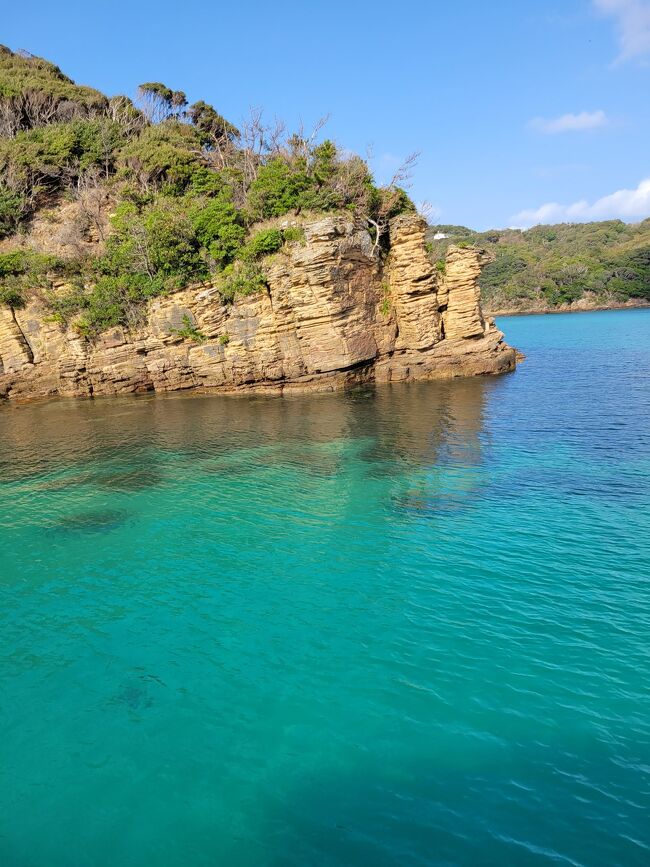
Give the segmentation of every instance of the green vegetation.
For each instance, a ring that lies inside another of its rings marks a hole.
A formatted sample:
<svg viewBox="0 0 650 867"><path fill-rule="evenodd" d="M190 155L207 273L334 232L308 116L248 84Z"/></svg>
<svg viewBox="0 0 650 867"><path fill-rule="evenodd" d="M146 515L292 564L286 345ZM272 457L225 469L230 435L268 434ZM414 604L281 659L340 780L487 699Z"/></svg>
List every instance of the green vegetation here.
<svg viewBox="0 0 650 867"><path fill-rule="evenodd" d="M638 224L628 224L618 221L540 226L525 230L495 230L479 233L465 227L448 225L432 227L428 234L432 246L431 255L439 269L446 248L453 243L462 247L473 243L494 253L494 261L484 268L480 281L485 305L491 309L525 309L557 306L586 298L603 305L635 299L650 301L650 218ZM433 236L438 233L446 234L446 238L434 241Z"/></svg>
<svg viewBox="0 0 650 867"><path fill-rule="evenodd" d="M114 325L136 323L146 300L194 282L213 280L225 302L266 289L265 258L303 237L302 228L255 224L305 212L345 211L370 232L378 256L386 250L388 219L414 206L395 182L381 188L376 186L363 159L341 155L333 142L302 133L285 136L280 128L266 127L255 112L239 129L203 100L188 106L185 94L160 82L147 82L138 87L138 107L126 96L109 98L89 88L78 86L50 62L0 47L0 237L15 237L17 246L35 214L51 214L62 199L76 200L83 211L79 237L93 225L102 242L95 255L81 254L62 263L31 260L22 270L0 272L0 301L18 307L37 287L49 303L54 320L71 324L88 337ZM48 268L65 272L67 287L56 292L47 289ZM106 218L110 210L109 230L105 238Z"/></svg>
<svg viewBox="0 0 650 867"><path fill-rule="evenodd" d="M29 292L49 285L48 275L60 275L66 272L66 264L55 257L23 250L16 250L8 253L0 253L0 303L15 309L23 307Z"/></svg>
<svg viewBox="0 0 650 867"><path fill-rule="evenodd" d="M387 283L382 283L382 299L379 306L380 313L384 316L388 316L390 313L392 307L390 289L390 285Z"/></svg>
<svg viewBox="0 0 650 867"><path fill-rule="evenodd" d="M26 203L21 193L13 192L0 184L0 239L17 231L18 227L26 209Z"/></svg>
<svg viewBox="0 0 650 867"><path fill-rule="evenodd" d="M226 267L217 282L217 286L224 303L232 303L236 296L245 297L264 290L267 286L265 274L257 263L237 262Z"/></svg>
<svg viewBox="0 0 650 867"><path fill-rule="evenodd" d="M260 231L253 235L250 239L239 251L239 258L246 260L254 260L277 252L282 246L284 242L282 231L274 228Z"/></svg>
<svg viewBox="0 0 650 867"><path fill-rule="evenodd" d="M0 46L0 104L2 108L0 115L0 136L11 136L21 130L33 128L44 124L70 120L76 117L89 115L107 110L108 101L104 95L93 89L77 85L61 72L59 68L46 60L23 53L14 53L4 46Z"/></svg>
<svg viewBox="0 0 650 867"><path fill-rule="evenodd" d="M288 227L283 230L283 238L286 243L297 242L304 243L305 239L304 230L300 227L297 226L293 227Z"/></svg>
<svg viewBox="0 0 650 867"><path fill-rule="evenodd" d="M199 330L197 329L196 325L192 320L189 315L186 314L182 316L182 327L177 329L171 329L171 333L183 339L188 339L200 343L204 342L206 339L205 335Z"/></svg>

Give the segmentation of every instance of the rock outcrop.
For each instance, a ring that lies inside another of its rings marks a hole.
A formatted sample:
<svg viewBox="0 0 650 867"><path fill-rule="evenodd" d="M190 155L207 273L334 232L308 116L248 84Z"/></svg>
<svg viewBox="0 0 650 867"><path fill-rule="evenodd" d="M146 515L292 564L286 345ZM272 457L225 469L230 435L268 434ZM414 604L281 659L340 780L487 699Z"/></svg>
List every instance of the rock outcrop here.
<svg viewBox="0 0 650 867"><path fill-rule="evenodd" d="M504 343L502 333L482 314L477 280L484 255L474 248L449 247L444 275L431 266L424 247L425 222L411 215L395 218L390 227L390 254L384 264L374 255L367 232L357 231L346 217L330 216L304 225L305 242L293 242L267 262L268 291L225 304L214 285L196 286L150 301L138 329L113 328L91 341L51 320L42 301L35 297L23 310L0 309L0 397L23 399L50 396L87 396L184 389L239 391L329 390L367 381L384 382L506 372L515 368L515 351Z"/></svg>

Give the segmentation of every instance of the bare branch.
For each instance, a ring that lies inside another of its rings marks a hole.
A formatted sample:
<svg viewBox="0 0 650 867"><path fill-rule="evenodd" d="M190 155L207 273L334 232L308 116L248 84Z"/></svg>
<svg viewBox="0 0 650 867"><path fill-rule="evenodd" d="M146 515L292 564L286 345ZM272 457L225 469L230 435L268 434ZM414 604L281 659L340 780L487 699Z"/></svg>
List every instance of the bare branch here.
<svg viewBox="0 0 650 867"><path fill-rule="evenodd" d="M421 152L413 152L407 156L394 173L387 187L389 188L397 186L405 187L410 185L411 176L419 158Z"/></svg>

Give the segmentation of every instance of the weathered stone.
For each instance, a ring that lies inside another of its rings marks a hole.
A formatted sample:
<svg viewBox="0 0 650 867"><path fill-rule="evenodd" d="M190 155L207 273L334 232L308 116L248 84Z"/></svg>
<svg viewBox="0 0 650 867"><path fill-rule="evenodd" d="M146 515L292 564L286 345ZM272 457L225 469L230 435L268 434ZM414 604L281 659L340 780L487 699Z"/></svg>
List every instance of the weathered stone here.
<svg viewBox="0 0 650 867"><path fill-rule="evenodd" d="M452 245L448 249L445 262L445 271L440 283L440 301L445 339L452 340L479 337L485 333L486 327L480 304L480 290L478 282L482 266L493 258L483 251L475 248L462 248Z"/></svg>
<svg viewBox="0 0 650 867"><path fill-rule="evenodd" d="M394 348L426 350L442 339L441 322L437 292L437 282L434 269L426 254L424 243L425 223L409 215L396 218L391 225L391 248L389 264L389 279L391 300L394 305L398 331Z"/></svg>
<svg viewBox="0 0 650 867"><path fill-rule="evenodd" d="M0 310L0 396L23 399L52 395L77 396L186 389L283 391L330 390L370 381L385 382L502 372L515 368L515 354L491 321L486 322L481 312L478 282L483 255L475 249L450 247L444 277L436 273L424 249L424 221L411 215L395 218L390 227L391 253L384 264L373 253L368 233L356 230L351 220L343 216L327 217L304 225L305 241L290 244L267 263L269 290L225 305L215 287L205 283L150 301L141 327L132 331L113 327L92 341L48 319L48 312L37 298L20 311ZM201 340L184 339L178 332L188 320L201 336Z"/></svg>

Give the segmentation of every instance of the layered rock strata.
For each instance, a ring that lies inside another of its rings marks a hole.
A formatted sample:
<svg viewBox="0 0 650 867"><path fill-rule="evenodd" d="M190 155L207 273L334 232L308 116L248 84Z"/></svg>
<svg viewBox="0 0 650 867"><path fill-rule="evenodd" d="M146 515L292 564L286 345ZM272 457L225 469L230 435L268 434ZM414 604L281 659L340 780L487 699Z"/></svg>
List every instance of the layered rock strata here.
<svg viewBox="0 0 650 867"><path fill-rule="evenodd" d="M412 215L395 218L390 225L390 255L382 263L373 252L368 233L356 230L347 217L328 217L304 224L304 241L291 243L266 263L269 290L225 305L216 287L205 283L150 301L136 329L112 328L92 341L50 319L46 305L36 295L23 310L0 309L0 397L26 399L55 395L77 397L185 389L244 391L330 390L368 381L385 382L507 372L515 367L515 354L492 321L482 317L478 279L484 254L473 248L449 247L443 274L427 258L424 242L425 222Z"/></svg>

